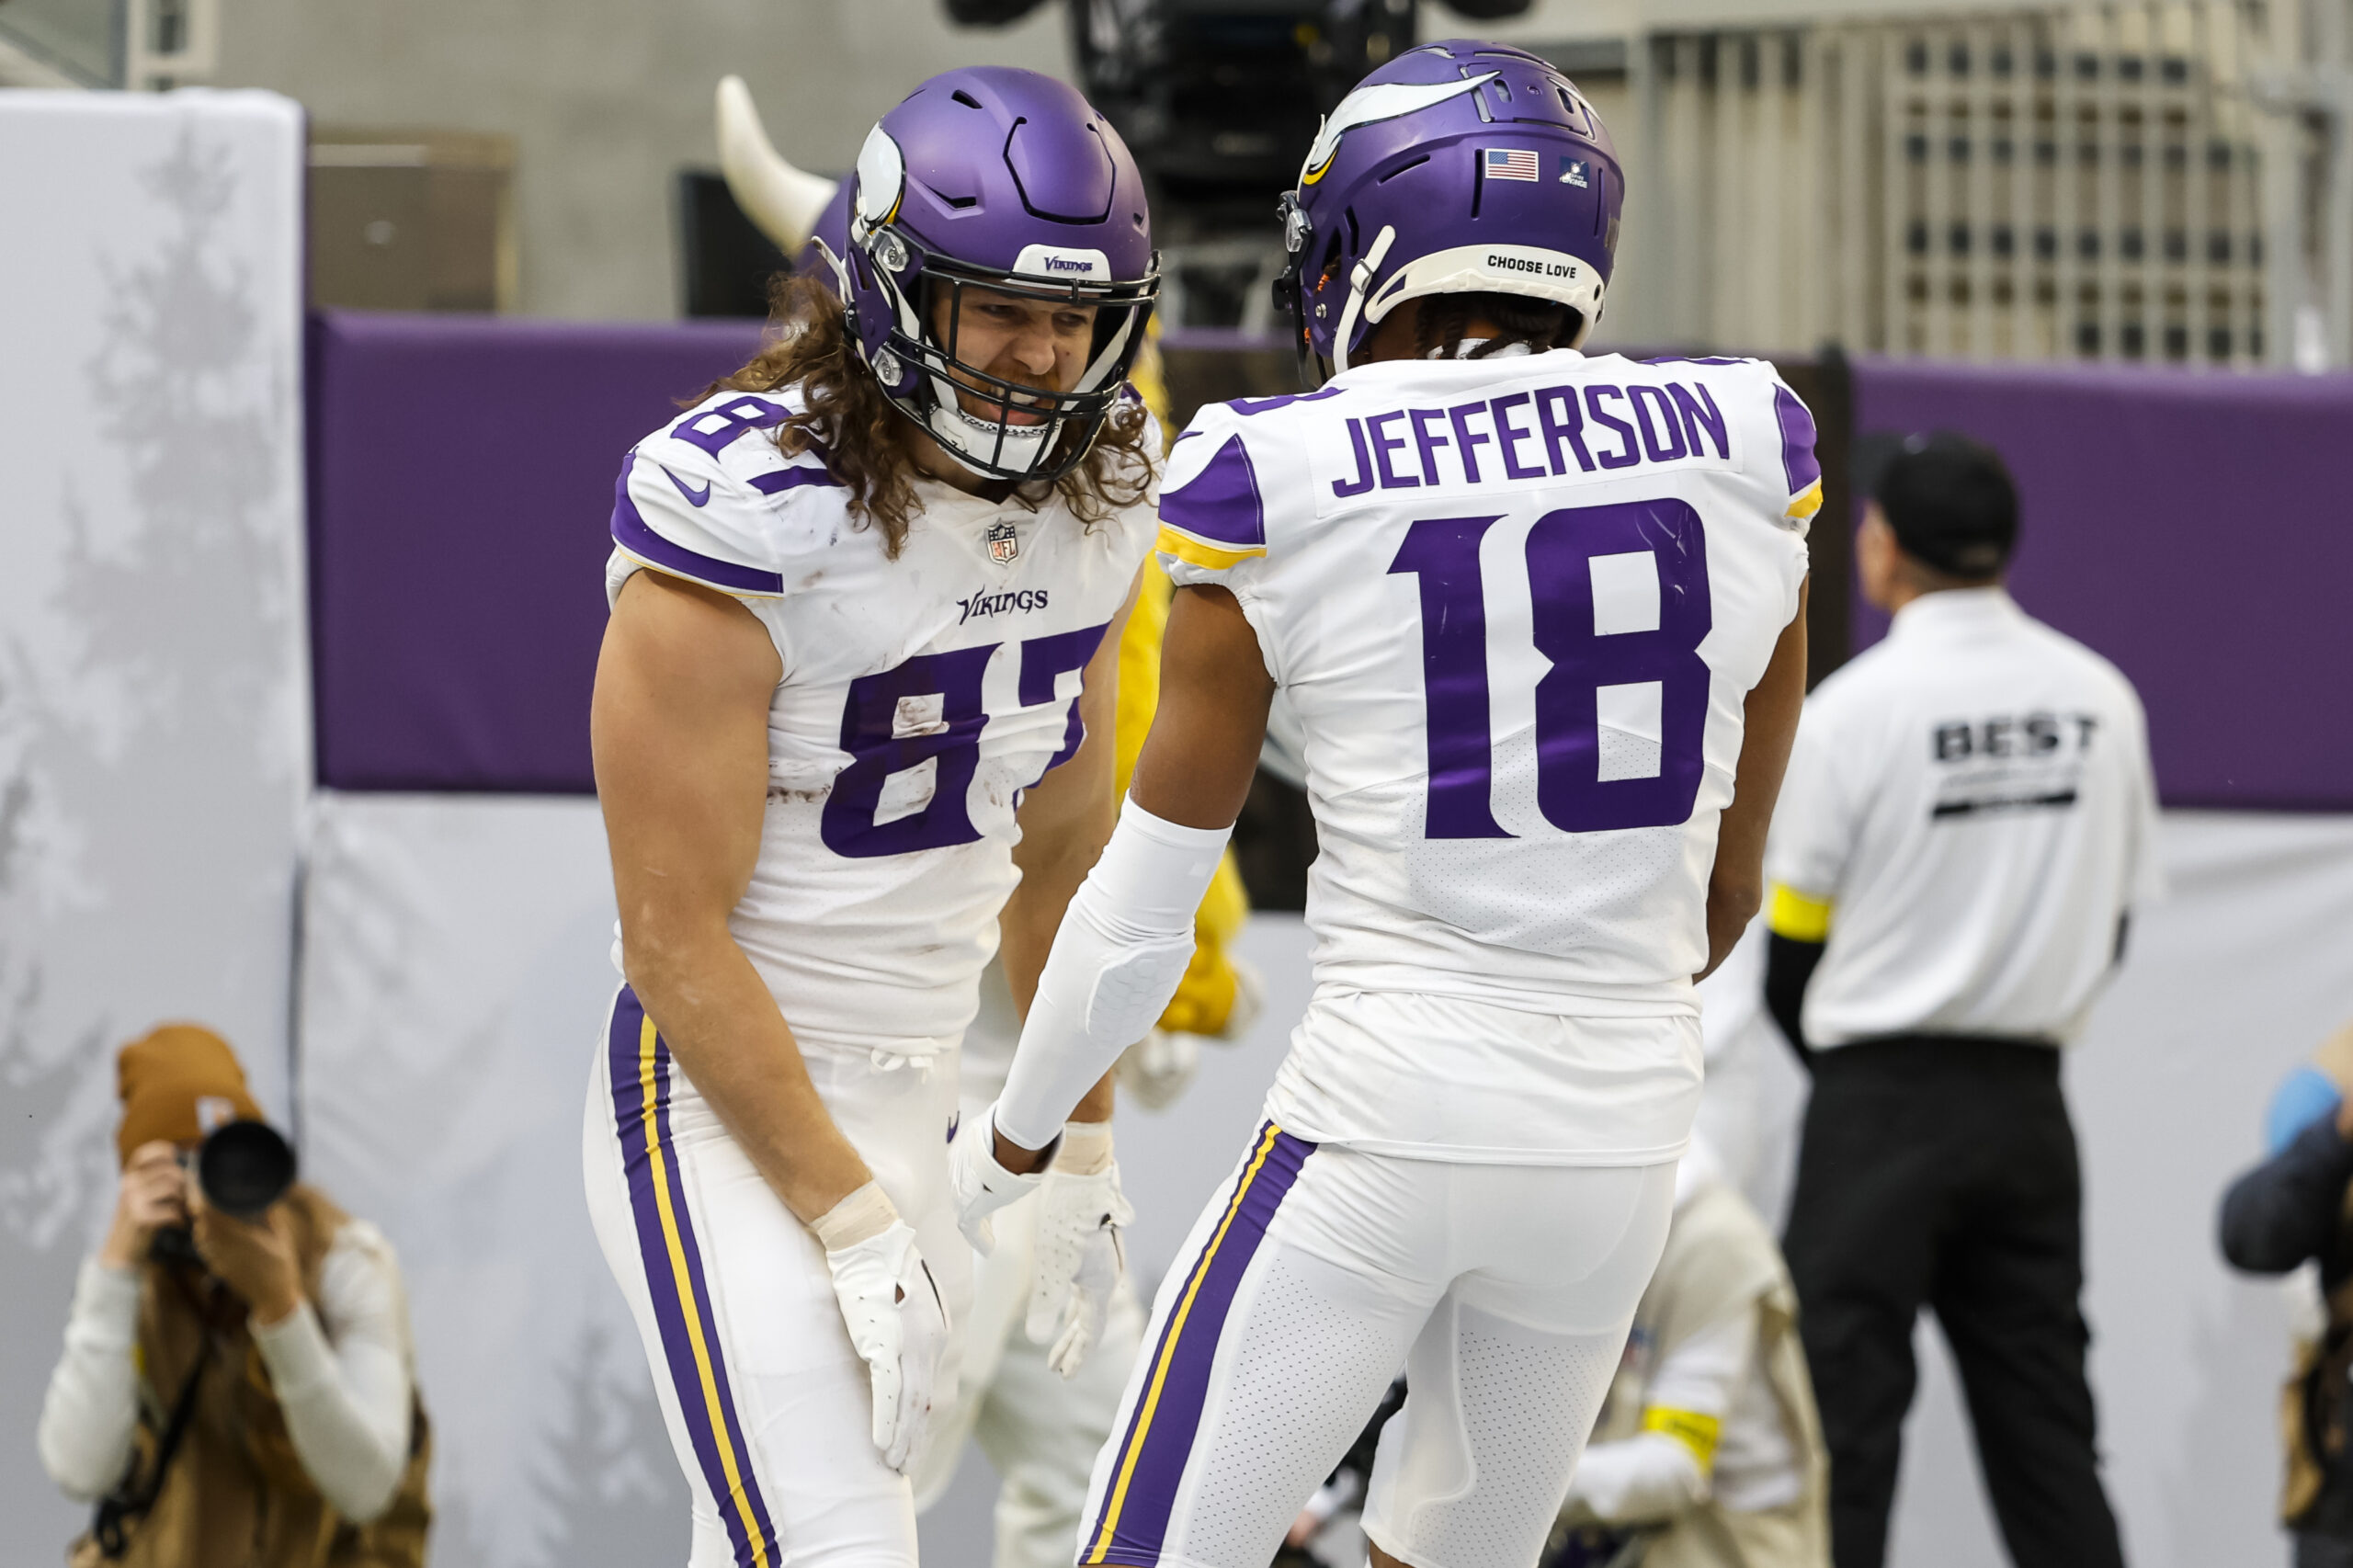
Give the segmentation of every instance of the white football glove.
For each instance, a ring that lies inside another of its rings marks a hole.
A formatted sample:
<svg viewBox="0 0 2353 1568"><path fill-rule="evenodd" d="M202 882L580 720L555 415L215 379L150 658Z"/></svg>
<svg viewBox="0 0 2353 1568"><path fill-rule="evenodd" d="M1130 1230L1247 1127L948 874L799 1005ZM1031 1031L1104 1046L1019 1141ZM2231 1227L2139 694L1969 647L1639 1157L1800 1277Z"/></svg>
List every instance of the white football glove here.
<svg viewBox="0 0 2353 1568"><path fill-rule="evenodd" d="M899 1218L878 1186L869 1183L811 1227L827 1245L826 1262L852 1345L869 1366L872 1396L871 1438L889 1468L905 1474L912 1471L933 1411L935 1381L950 1333L944 1303L928 1267L916 1250L915 1230ZM843 1240L862 1231L863 1239Z"/></svg>
<svg viewBox="0 0 2353 1568"><path fill-rule="evenodd" d="M994 1250L994 1232L990 1215L1039 1187L1043 1174L1018 1175L1003 1167L995 1157L995 1105L971 1125L961 1126L949 1149L951 1188L959 1227L974 1249L984 1256Z"/></svg>
<svg viewBox="0 0 2353 1568"><path fill-rule="evenodd" d="M1155 1028L1121 1055L1117 1067L1119 1088L1147 1109L1164 1109L1180 1096L1198 1074L1200 1059L1198 1036Z"/></svg>
<svg viewBox="0 0 2353 1568"><path fill-rule="evenodd" d="M1108 1123L1067 1123L1056 1159L1039 1190L1032 1294L1024 1326L1032 1344L1050 1345L1048 1363L1064 1380L1074 1377L1103 1331L1113 1295L1125 1267L1122 1228L1133 1221L1134 1212L1120 1190Z"/></svg>

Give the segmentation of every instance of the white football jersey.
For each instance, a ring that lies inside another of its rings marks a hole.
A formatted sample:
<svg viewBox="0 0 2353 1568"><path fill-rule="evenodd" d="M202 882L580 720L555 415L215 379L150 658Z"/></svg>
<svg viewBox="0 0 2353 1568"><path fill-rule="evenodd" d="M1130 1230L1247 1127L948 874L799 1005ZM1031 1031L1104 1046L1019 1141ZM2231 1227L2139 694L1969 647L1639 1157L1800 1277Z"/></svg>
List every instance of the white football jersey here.
<svg viewBox="0 0 2353 1568"><path fill-rule="evenodd" d="M1811 416L1767 363L1744 359L1634 361L1561 350L1484 359L1387 361L1350 368L1319 392L1204 407L1170 456L1159 548L1177 583L1225 585L1239 599L1302 733L1307 786L1321 839L1307 899L1318 990L1437 994L1576 1016L1692 1014L1691 975L1706 963L1705 902L1722 809L1731 801L1747 697L1796 611L1806 566L1805 528L1821 497Z"/></svg>
<svg viewBox="0 0 2353 1568"><path fill-rule="evenodd" d="M608 598L639 569L653 568L734 595L766 626L784 666L769 711L769 790L757 868L730 925L799 1037L921 1057L953 1046L974 1012L977 978L996 947L996 915L1019 876L1011 859L1022 792L1076 750L1084 733L1076 704L1084 669L1124 601L1152 540L1151 497L1089 528L1055 497L1034 511L919 480L920 506L896 560L878 529L852 517L845 490L815 451L786 457L770 432L802 403L791 392L717 393L635 447L617 481Z"/></svg>

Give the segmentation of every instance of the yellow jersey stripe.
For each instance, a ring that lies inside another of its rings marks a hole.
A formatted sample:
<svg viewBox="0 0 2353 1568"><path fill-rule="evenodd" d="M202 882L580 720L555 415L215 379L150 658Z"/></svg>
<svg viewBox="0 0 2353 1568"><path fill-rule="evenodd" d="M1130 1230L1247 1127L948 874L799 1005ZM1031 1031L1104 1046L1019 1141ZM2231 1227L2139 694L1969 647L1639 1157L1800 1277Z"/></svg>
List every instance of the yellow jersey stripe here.
<svg viewBox="0 0 2353 1568"><path fill-rule="evenodd" d="M766 1536L753 1517L743 1479L743 1469L729 1435L727 1412L721 1405L708 1338L697 1302L668 1181L666 1153L657 1133L656 1024L649 1015L641 1025L639 1062L642 1128L651 1167L651 1179L680 1308L694 1357L713 1442L729 1484L730 1495L751 1545L756 1568L768 1568Z"/></svg>
<svg viewBox="0 0 2353 1568"><path fill-rule="evenodd" d="M1814 898L1778 882L1772 886L1768 905L1768 926L1774 934L1794 940L1811 943L1825 942L1835 905L1831 900Z"/></svg>
<svg viewBox="0 0 2353 1568"><path fill-rule="evenodd" d="M1213 570L1228 569L1250 559L1265 557L1267 551L1262 545L1237 549L1207 543L1164 523L1160 529L1155 547L1157 552L1173 556L1189 564Z"/></svg>
<svg viewBox="0 0 2353 1568"><path fill-rule="evenodd" d="M1813 517L1824 503L1822 481L1818 478L1805 489L1790 499L1784 517L1793 520L1808 520Z"/></svg>
<svg viewBox="0 0 2353 1568"><path fill-rule="evenodd" d="M1106 1560L1126 1497L1185 1324L1206 1276L1250 1188L1263 1169L1280 1130L1269 1123L1228 1208L1197 1263L1167 1331L1144 1396L1142 1412L1122 1457L1116 1483L1106 1506L1097 1540L1086 1561L1098 1565Z"/></svg>

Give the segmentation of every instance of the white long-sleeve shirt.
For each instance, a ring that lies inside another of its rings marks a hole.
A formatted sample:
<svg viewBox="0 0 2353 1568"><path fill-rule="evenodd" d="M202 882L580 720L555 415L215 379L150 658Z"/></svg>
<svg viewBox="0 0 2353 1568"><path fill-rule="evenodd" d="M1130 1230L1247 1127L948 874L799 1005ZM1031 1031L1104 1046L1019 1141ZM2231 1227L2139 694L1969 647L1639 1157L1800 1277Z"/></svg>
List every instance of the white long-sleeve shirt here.
<svg viewBox="0 0 2353 1568"><path fill-rule="evenodd" d="M322 1262L317 1302L307 1301L280 1324L252 1329L298 1456L326 1501L344 1517L364 1525L391 1505L408 1462L414 1403L413 1358L403 1287L392 1247L373 1225L347 1220ZM108 1267L94 1257L84 1263L64 1335L64 1352L50 1381L37 1432L41 1460L53 1481L71 1496L87 1501L104 1494L120 1480L130 1457L139 1413L139 1373L134 1358L141 1301L141 1271Z"/></svg>

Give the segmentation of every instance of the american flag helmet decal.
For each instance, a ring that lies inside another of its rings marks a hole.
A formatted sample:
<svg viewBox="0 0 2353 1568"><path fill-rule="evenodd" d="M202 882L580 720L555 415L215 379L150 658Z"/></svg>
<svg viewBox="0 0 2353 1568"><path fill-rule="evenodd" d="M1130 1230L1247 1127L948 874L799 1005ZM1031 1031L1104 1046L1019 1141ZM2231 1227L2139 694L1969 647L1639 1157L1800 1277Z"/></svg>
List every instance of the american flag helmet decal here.
<svg viewBox="0 0 2353 1568"><path fill-rule="evenodd" d="M1537 182L1540 178L1540 161L1536 151L1526 149L1486 148L1483 150L1483 169L1486 178Z"/></svg>
<svg viewBox="0 0 2353 1568"><path fill-rule="evenodd" d="M1282 199L1287 265L1275 290L1293 326L1305 385L1342 369L1381 320L1404 301L1444 292L1503 292L1563 304L1575 314L1565 347L1578 347L1600 313L1614 259L1624 181L1607 130L1572 82L1547 60L1507 45L1458 39L1421 44L1378 66L1330 113L1295 187Z"/></svg>

